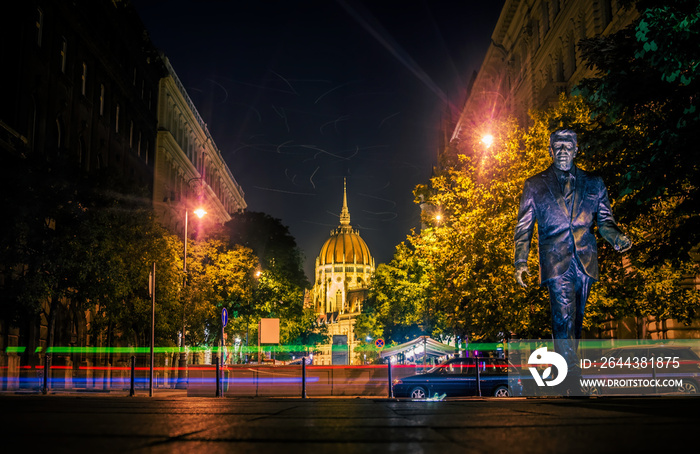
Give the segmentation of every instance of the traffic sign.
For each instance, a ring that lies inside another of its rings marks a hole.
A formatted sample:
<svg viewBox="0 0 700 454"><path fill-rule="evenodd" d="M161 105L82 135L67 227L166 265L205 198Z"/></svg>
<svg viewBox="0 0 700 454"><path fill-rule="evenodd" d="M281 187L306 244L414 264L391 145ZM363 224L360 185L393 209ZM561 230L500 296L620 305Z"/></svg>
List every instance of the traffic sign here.
<svg viewBox="0 0 700 454"><path fill-rule="evenodd" d="M384 340L381 338L379 338L375 340L375 346L378 348L383 348L385 344Z"/></svg>
<svg viewBox="0 0 700 454"><path fill-rule="evenodd" d="M222 323L225 327L228 321L228 313L226 308L223 308L221 318L222 316Z"/></svg>

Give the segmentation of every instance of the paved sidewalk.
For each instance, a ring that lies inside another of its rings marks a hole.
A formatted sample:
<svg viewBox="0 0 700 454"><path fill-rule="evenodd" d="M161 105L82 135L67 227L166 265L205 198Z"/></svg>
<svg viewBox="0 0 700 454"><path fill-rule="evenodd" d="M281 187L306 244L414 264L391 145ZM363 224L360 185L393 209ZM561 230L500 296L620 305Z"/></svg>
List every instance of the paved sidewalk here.
<svg viewBox="0 0 700 454"><path fill-rule="evenodd" d="M696 397L607 398L577 399L478 398L456 401L422 402L387 399L348 398L189 398L163 394L153 398L112 396L82 394L24 395L0 394L0 435L6 446L19 446L29 452L104 453L142 452L147 453L198 452L273 453L431 453L564 453L675 452L697 445L696 431L700 420L700 399Z"/></svg>

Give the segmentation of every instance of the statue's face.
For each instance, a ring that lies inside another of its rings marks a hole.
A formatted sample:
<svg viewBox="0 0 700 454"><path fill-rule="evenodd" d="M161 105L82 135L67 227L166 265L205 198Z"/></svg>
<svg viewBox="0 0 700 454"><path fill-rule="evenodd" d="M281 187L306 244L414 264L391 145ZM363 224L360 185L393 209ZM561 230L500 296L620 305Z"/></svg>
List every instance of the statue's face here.
<svg viewBox="0 0 700 454"><path fill-rule="evenodd" d="M560 137L562 138L556 138L550 148L550 156L552 157L554 166L561 171L568 171L572 168L574 159L576 155L578 148L574 142L568 138Z"/></svg>

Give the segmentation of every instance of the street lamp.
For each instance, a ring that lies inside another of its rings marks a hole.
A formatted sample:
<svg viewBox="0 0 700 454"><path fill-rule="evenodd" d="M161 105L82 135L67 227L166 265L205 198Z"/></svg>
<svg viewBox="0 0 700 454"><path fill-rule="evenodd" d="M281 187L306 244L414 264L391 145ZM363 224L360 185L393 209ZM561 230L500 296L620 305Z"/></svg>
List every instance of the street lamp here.
<svg viewBox="0 0 700 454"><path fill-rule="evenodd" d="M491 134L485 134L482 138L481 142L488 148L493 144L494 140L494 136Z"/></svg>
<svg viewBox="0 0 700 454"><path fill-rule="evenodd" d="M186 387L187 367L187 353L185 349L186 308L183 299L183 320L181 338L179 360L179 366L177 388L182 388ZM185 211L184 232L183 272L183 291L187 284L187 254L188 232L188 225L189 211L186 207ZM201 207L192 211L200 219L208 213Z"/></svg>

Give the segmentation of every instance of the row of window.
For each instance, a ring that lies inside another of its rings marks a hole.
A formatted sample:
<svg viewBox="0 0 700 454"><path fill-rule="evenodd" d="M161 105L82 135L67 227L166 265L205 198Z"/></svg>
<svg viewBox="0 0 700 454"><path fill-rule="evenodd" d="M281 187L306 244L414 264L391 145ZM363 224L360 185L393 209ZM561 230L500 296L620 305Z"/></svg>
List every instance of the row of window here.
<svg viewBox="0 0 700 454"><path fill-rule="evenodd" d="M343 271L347 272L352 273L356 272L361 273L363 272L363 267L359 266L355 267L356 266L347 266L338 265L334 266L326 266L318 271L319 277L324 270L326 273L335 272L343 272ZM370 267L364 267L364 273L371 273Z"/></svg>
<svg viewBox="0 0 700 454"><path fill-rule="evenodd" d="M67 70L68 52L68 41L66 37L62 36L60 41L59 56L59 66L61 73L65 74ZM89 68L87 61L82 61L79 68L80 74L80 91L81 95L87 97ZM36 43L38 47L42 46L44 22L44 14L42 8L37 8L36 25ZM146 97L146 81L144 77L141 81L140 94L141 100L147 101L148 109L152 110L152 90L148 89ZM100 84L98 103L98 112L101 117L105 115L105 84ZM115 107L115 113L114 124L115 132L119 133L120 127L120 106L118 102ZM134 66L132 83L135 88L137 85L137 68ZM133 142L133 123L130 132L130 147L134 149ZM136 146L139 150L141 146Z"/></svg>
<svg viewBox="0 0 700 454"><path fill-rule="evenodd" d="M165 111L164 125L171 133L173 137L195 168L200 170L204 177L205 181L212 189L225 206L228 212L232 212L233 206L233 202L229 202L229 197L224 197L224 190L219 170L210 165L211 161L206 158L206 153L198 151L203 147L196 138L192 129L189 125L185 117L173 103L168 101Z"/></svg>
<svg viewBox="0 0 700 454"><path fill-rule="evenodd" d="M224 197L224 184L222 183L219 170L215 169L209 170L204 154L198 152L200 145L193 136L182 114L171 105L166 114L165 124L172 132L174 137L195 167L201 169L206 182L213 190L228 212L234 212L237 208L237 204L230 196ZM110 124L116 134L128 134L128 146L139 156L143 156L147 164L149 163L149 140L143 138L142 133L132 120L124 124L125 108L118 102L113 102L111 110L108 105L105 83L99 83L99 89L94 98L97 112L101 118L113 114ZM91 69L88 61L83 61L76 65L76 82L82 96L88 100L93 92L90 83L95 82L94 69L92 74ZM58 44L59 69L61 73L66 74L70 72L69 58L69 40L64 36L60 36ZM36 45L41 49L45 36L44 11L39 6L36 11ZM147 102L148 110L152 109L152 91L144 79L140 80L141 100ZM170 187L175 188L179 195L184 191L182 182L178 182L178 176L171 177ZM134 67L132 81L133 87L138 87L138 69ZM59 141L63 134L62 128L58 126Z"/></svg>

